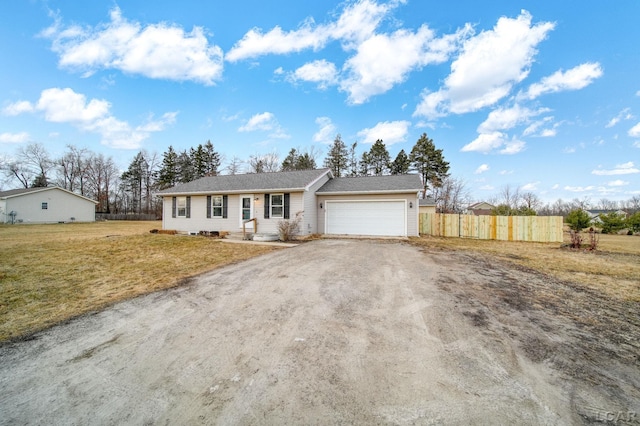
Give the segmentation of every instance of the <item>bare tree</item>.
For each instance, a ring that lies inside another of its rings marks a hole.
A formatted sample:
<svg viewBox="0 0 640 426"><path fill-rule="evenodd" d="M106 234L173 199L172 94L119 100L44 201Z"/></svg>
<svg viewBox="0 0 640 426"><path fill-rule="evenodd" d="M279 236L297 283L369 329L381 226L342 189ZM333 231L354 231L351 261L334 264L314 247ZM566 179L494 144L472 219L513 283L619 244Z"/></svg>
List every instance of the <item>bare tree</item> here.
<svg viewBox="0 0 640 426"><path fill-rule="evenodd" d="M228 175L235 175L240 173L242 169L243 162L239 157L235 156L229 161L229 163L225 169L225 170Z"/></svg>
<svg viewBox="0 0 640 426"><path fill-rule="evenodd" d="M521 200L521 195L518 188L516 186L515 188L508 184L507 183L500 191L497 197L497 204L502 204L507 206L514 210L518 208Z"/></svg>
<svg viewBox="0 0 640 426"><path fill-rule="evenodd" d="M441 180L441 186L432 186L431 193L435 200L437 210L442 213L460 213L470 203L471 197L464 180L455 178L450 176L448 176Z"/></svg>
<svg viewBox="0 0 640 426"><path fill-rule="evenodd" d="M520 197L520 201L521 205L531 210L538 211L542 205L542 201L540 199L535 193L531 192L523 192Z"/></svg>
<svg viewBox="0 0 640 426"><path fill-rule="evenodd" d="M260 155L259 154L251 155L247 163L248 169L248 173L278 172L280 168L280 163L279 156L274 152L266 154Z"/></svg>
<svg viewBox="0 0 640 426"><path fill-rule="evenodd" d="M87 192L85 188L87 177L87 171L90 166L91 158L93 154L85 148L78 148L72 145L67 145L67 152L64 153L63 156L55 161L58 175L57 181L58 185L68 190L78 192L84 196Z"/></svg>

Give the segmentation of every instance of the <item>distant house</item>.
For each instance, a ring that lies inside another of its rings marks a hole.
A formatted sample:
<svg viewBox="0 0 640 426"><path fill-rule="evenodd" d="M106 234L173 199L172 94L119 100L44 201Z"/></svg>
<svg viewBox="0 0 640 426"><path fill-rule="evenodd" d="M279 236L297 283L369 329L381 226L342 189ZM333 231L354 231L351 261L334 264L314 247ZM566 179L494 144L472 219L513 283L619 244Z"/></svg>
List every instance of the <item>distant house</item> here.
<svg viewBox="0 0 640 426"><path fill-rule="evenodd" d="M595 224L599 224L603 222L600 218L600 214L608 214L614 212L625 217L626 218L627 217L627 213L623 210L616 210L596 209L592 209L590 210L586 210L590 217L592 222Z"/></svg>
<svg viewBox="0 0 640 426"><path fill-rule="evenodd" d="M436 203L434 199L430 197L428 197L423 199L419 199L419 211L421 214L424 213L436 213Z"/></svg>
<svg viewBox="0 0 640 426"><path fill-rule="evenodd" d="M472 214L477 216L482 215L492 215L492 210L496 207L491 204L486 202L477 202L467 207L464 213L467 214Z"/></svg>
<svg viewBox="0 0 640 426"><path fill-rule="evenodd" d="M18 189L0 192L0 223L36 223L81 222L95 222L95 206L97 202L59 187L45 187L43 188L36 188Z"/></svg>
<svg viewBox="0 0 640 426"><path fill-rule="evenodd" d="M240 231L247 220L256 219L258 233L278 233L278 223L282 220L295 218L300 212L300 234L314 233L358 235L418 236L418 193L422 185L418 175L407 175L335 178L329 169L284 172L215 176L205 177L161 191L157 195L163 198L163 229L167 229L193 233L201 231ZM253 229L253 223L249 223L246 230Z"/></svg>

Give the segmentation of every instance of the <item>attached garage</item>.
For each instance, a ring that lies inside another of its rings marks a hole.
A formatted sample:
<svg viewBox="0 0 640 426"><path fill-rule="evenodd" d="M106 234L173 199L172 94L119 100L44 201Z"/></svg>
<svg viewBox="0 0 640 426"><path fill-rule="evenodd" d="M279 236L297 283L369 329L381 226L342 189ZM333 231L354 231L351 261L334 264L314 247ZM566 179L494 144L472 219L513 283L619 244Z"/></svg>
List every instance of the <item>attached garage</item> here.
<svg viewBox="0 0 640 426"><path fill-rule="evenodd" d="M318 231L326 234L341 235L400 236L418 236L418 193L421 188L421 179L416 175L394 175L392 176L378 176L335 178L328 181L316 192L318 207Z"/></svg>
<svg viewBox="0 0 640 426"><path fill-rule="evenodd" d="M326 233L331 234L360 235L387 236L407 236L406 215L406 200L326 200Z"/></svg>

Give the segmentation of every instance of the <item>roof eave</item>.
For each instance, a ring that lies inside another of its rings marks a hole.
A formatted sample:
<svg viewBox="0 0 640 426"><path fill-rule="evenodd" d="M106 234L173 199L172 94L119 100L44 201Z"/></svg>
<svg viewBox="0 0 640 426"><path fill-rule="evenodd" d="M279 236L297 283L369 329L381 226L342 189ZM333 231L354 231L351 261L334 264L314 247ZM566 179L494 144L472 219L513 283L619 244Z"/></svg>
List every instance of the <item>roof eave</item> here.
<svg viewBox="0 0 640 426"><path fill-rule="evenodd" d="M307 189L303 187L301 188L283 188L261 189L237 190L225 190L213 191L209 190L205 191L195 191L173 192L169 192L157 193L154 195L158 197L171 196L180 196L203 195L221 194L225 195L232 194L252 194L259 193L284 192L303 192Z"/></svg>
<svg viewBox="0 0 640 426"><path fill-rule="evenodd" d="M358 191L343 191L317 192L316 195L365 195L384 194L417 193L421 190L411 189L403 189L401 190L380 190Z"/></svg>

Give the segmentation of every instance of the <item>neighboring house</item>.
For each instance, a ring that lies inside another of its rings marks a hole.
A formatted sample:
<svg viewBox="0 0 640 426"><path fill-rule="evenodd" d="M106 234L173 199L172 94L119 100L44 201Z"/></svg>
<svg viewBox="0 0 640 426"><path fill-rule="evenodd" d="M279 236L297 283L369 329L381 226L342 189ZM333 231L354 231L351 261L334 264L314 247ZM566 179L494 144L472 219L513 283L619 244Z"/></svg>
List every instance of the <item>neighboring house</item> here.
<svg viewBox="0 0 640 426"><path fill-rule="evenodd" d="M608 214L614 212L625 217L626 218L627 217L627 213L623 210L609 210L597 209L594 209L590 210L586 210L590 217L592 222L595 224L599 224L603 222L600 218L600 214Z"/></svg>
<svg viewBox="0 0 640 426"><path fill-rule="evenodd" d="M70 222L76 221L81 222L95 222L95 206L97 202L59 187L44 187L37 188L18 189L0 192L0 222L7 223L47 223Z"/></svg>
<svg viewBox="0 0 640 426"><path fill-rule="evenodd" d="M243 222L256 218L258 233L278 233L278 223L285 219L293 219L300 213L300 235L317 233L330 234L410 236L418 236L418 192L422 186L418 175L379 176L375 177L335 178L329 169L284 172L217 176L206 177L161 191L157 195L163 198L163 228L194 233L201 231L223 231L236 232L242 230ZM247 230L252 230L253 224L247 224Z"/></svg>
<svg viewBox="0 0 640 426"><path fill-rule="evenodd" d="M492 215L492 210L496 207L491 204L486 202L479 202L471 205L466 208L465 214L472 214L477 216L482 215Z"/></svg>
<svg viewBox="0 0 640 426"><path fill-rule="evenodd" d="M434 199L430 197L428 197L423 199L419 199L419 213L436 213L436 203Z"/></svg>

